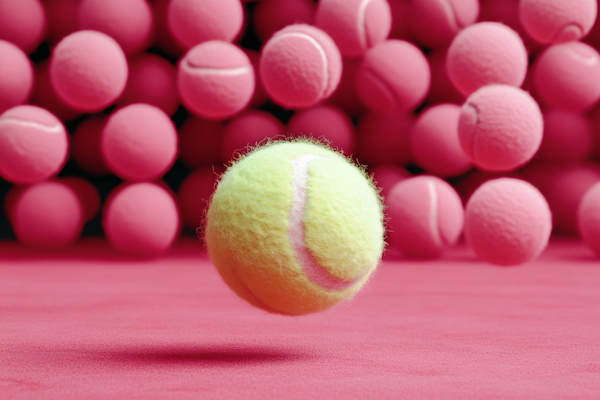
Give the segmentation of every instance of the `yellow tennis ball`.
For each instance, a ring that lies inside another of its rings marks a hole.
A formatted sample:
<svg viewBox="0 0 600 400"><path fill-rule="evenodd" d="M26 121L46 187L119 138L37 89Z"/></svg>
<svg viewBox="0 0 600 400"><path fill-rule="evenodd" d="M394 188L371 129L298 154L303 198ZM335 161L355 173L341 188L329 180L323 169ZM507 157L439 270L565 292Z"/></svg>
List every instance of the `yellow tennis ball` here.
<svg viewBox="0 0 600 400"><path fill-rule="evenodd" d="M324 310L355 294L367 281L378 265L384 248L384 231L382 205L378 192L365 172L340 154L321 145L306 140L273 142L257 149L228 168L222 177L212 198L207 215L205 238L209 254L223 279L239 296L255 306L270 312L288 315L301 315Z"/></svg>

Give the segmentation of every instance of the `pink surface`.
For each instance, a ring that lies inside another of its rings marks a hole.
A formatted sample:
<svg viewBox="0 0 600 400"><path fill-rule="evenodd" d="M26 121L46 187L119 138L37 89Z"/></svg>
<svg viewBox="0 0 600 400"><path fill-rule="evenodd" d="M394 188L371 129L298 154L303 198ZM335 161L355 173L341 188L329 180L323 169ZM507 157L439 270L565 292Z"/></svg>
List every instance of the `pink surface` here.
<svg viewBox="0 0 600 400"><path fill-rule="evenodd" d="M2 59L2 63L0 63L0 114L10 108L26 102L30 96L34 83L34 73L32 64L25 53L15 45L5 40L0 40L0 59Z"/></svg>
<svg viewBox="0 0 600 400"><path fill-rule="evenodd" d="M463 246L449 252L443 260L428 262L385 261L367 286L352 301L322 313L296 318L269 315L246 304L228 289L193 238L180 243L164 257L153 261L123 260L103 242L84 240L68 253L35 254L12 242L0 242L0 306L3 322L0 326L0 346L5 367L0 370L3 397L25 399L121 399L274 398L363 398L460 399L568 398L595 399L600 391L600 324L598 314L600 276L597 260L579 241L555 241L538 261L516 268L500 268L482 264Z"/></svg>
<svg viewBox="0 0 600 400"><path fill-rule="evenodd" d="M186 165L191 168L218 163L221 161L220 149L224 124L222 121L216 121L199 118L191 115L189 118L185 120L179 131L179 139L178 143L180 160Z"/></svg>
<svg viewBox="0 0 600 400"><path fill-rule="evenodd" d="M44 39L46 28L46 14L43 3L39 0L4 0L0 2L0 39L6 40L15 44L28 54L33 52Z"/></svg>
<svg viewBox="0 0 600 400"><path fill-rule="evenodd" d="M271 0L258 2L253 15L254 28L261 41L266 42L272 35L272 34L288 25L299 23L311 24L313 23L316 6L312 0Z"/></svg>
<svg viewBox="0 0 600 400"><path fill-rule="evenodd" d="M429 89L431 78L429 65L421 49L409 42L395 39L391 39L380 43L368 50L365 54L358 69L356 78L357 92L360 99L371 111L383 113L390 113L413 110L423 101Z"/></svg>

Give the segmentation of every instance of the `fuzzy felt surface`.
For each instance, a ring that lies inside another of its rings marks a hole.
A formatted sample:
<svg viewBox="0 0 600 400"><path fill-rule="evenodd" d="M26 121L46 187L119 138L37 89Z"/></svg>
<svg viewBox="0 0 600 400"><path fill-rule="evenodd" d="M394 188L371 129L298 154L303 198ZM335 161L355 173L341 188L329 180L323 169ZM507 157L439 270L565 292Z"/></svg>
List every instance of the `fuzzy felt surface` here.
<svg viewBox="0 0 600 400"><path fill-rule="evenodd" d="M383 248L383 215L377 192L361 170L350 163L342 156L324 147L308 143L280 142L257 150L233 165L223 176L212 199L207 218L206 239L209 252L224 279L240 296L256 306L274 312L295 315L321 311L354 294L366 281L379 262ZM358 281L353 285L343 285L343 290L329 290L323 287L321 278L311 279L322 274L306 273L302 260L310 260L311 271L320 268L335 281ZM295 184L294 160L306 155L304 176ZM309 253L295 251L295 246L304 244ZM295 201L301 201L305 204L300 211L295 211ZM304 185L304 201L293 189L299 190ZM299 214L304 227L294 229Z"/></svg>

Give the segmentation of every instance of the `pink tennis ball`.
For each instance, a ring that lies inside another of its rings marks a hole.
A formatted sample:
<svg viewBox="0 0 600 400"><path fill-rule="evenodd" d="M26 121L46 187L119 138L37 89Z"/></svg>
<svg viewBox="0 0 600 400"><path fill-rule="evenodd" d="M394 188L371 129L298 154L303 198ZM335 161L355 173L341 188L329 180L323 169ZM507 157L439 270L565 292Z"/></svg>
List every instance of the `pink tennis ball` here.
<svg viewBox="0 0 600 400"><path fill-rule="evenodd" d="M222 41L208 41L194 47L180 60L177 78L179 92L184 105L193 113L201 117L212 119L224 119L234 115L246 107L253 95L255 86L255 81L253 69L248 57L241 49L230 43Z"/></svg>
<svg viewBox="0 0 600 400"><path fill-rule="evenodd" d="M56 249L68 247L78 239L83 227L83 210L81 202L74 190L69 185L56 181L44 181L25 188L19 195L15 202L12 219L13 229L18 240L27 246L45 249Z"/></svg>
<svg viewBox="0 0 600 400"><path fill-rule="evenodd" d="M578 208L577 221L578 219L578 230L581 237L587 246L593 250L600 257L600 183L597 183L588 190L583 197Z"/></svg>
<svg viewBox="0 0 600 400"><path fill-rule="evenodd" d="M341 150L344 154L349 155L353 154L355 147L355 130L352 122L347 114L339 108L333 105L327 104L320 104L309 108L297 111L290 119L287 126L287 133L295 137L304 136L318 138L323 138L330 143L334 147Z"/></svg>
<svg viewBox="0 0 600 400"><path fill-rule="evenodd" d="M468 244L478 257L487 262L498 265L509 266L521 264L534 259L544 250L548 243L552 228L552 217L548 204L540 192L532 185L522 180L511 178L499 178L485 183L474 192L466 206L464 233Z"/></svg>
<svg viewBox="0 0 600 400"><path fill-rule="evenodd" d="M260 40L265 42L277 31L289 25L296 24L313 24L316 6L312 0L270 0L259 2L254 10L253 19L255 30Z"/></svg>
<svg viewBox="0 0 600 400"><path fill-rule="evenodd" d="M159 108L146 104L139 103L130 105L118 110L109 117L102 131L101 144L103 158L112 172L123 179L132 180L149 180L161 177L169 170L175 161L177 154L177 134L175 126L168 116Z"/></svg>
<svg viewBox="0 0 600 400"><path fill-rule="evenodd" d="M444 250L456 243L462 231L464 216L463 208L460 198L454 189L447 182L432 176L418 176L405 179L396 184L391 190L386 200L388 206L387 213L390 219L389 224L389 239L392 245L396 246L407 256L413 258L438 258Z"/></svg>
<svg viewBox="0 0 600 400"><path fill-rule="evenodd" d="M93 184L84 178L76 177L65 177L57 180L58 182L63 183L70 187L77 195L82 205L83 217L83 222L88 222L96 216L100 210L101 202L100 194Z"/></svg>
<svg viewBox="0 0 600 400"><path fill-rule="evenodd" d="M523 42L517 33L505 25L495 22L482 22L470 26L458 33L452 42L448 50L446 64L449 78L455 86L463 95L467 96L482 86L493 84L505 84L520 87L525 79L528 66L528 54Z"/></svg>
<svg viewBox="0 0 600 400"><path fill-rule="evenodd" d="M375 184L380 189L380 193L385 202L393 186L397 183L412 176L405 168L392 164L383 164L381 165L375 166L369 169L369 172L372 176Z"/></svg>
<svg viewBox="0 0 600 400"><path fill-rule="evenodd" d="M165 59L157 55L148 53L140 56L129 63L129 74L126 86L121 96L117 102L117 106L123 106L135 103L145 103L156 106L161 109L168 115L173 115L176 111L179 105L179 95L177 87L177 70L175 66Z"/></svg>
<svg viewBox="0 0 600 400"><path fill-rule="evenodd" d="M78 31L67 36L58 43L53 52L50 63L50 75L52 84L58 95L66 104L77 110L85 112L92 112L99 111L114 103L122 93L127 81L128 69L126 58L118 43L110 37L102 33L94 31Z"/></svg>
<svg viewBox="0 0 600 400"><path fill-rule="evenodd" d="M544 129L543 138L539 149L536 155L537 159L559 163L573 163L583 161L590 156L593 148L593 130L591 122L586 114L551 109L543 112L544 122Z"/></svg>
<svg viewBox="0 0 600 400"><path fill-rule="evenodd" d="M50 64L48 60L36 64L35 69L35 83L33 92L31 98L31 103L39 106L49 111L61 120L64 121L71 121L79 117L81 114L80 112L67 105L64 101L60 99L52 85L50 75Z"/></svg>
<svg viewBox="0 0 600 400"><path fill-rule="evenodd" d="M358 97L356 85L356 77L361 60L360 58L347 58L343 60L343 69L341 79L339 85L332 95L328 102L334 104L342 109L352 117L357 117L364 113L366 109L363 103Z"/></svg>
<svg viewBox="0 0 600 400"><path fill-rule="evenodd" d="M262 142L266 139L279 137L284 134L285 127L281 121L271 114L260 110L250 110L239 114L228 122L225 126L222 134L221 151L221 157L225 160L230 161L238 155L245 154L250 146L254 146L258 143Z"/></svg>
<svg viewBox="0 0 600 400"><path fill-rule="evenodd" d="M369 165L390 164L405 165L411 162L413 158L410 148L410 131L415 119L413 114L407 113L383 114L373 113L366 113L360 118L357 128L356 157L360 163Z"/></svg>
<svg viewBox="0 0 600 400"><path fill-rule="evenodd" d="M0 115L0 176L11 182L19 184L32 184L46 179L58 173L65 163L68 152L68 137L64 126L54 115L39 107L28 105L21 105L8 110Z"/></svg>
<svg viewBox="0 0 600 400"><path fill-rule="evenodd" d="M445 178L462 175L472 168L472 163L463 150L460 143L458 131L458 123L461 112L461 107L453 104L441 104L429 108L420 114L410 133L411 147L415 162L429 173Z"/></svg>
<svg viewBox="0 0 600 400"><path fill-rule="evenodd" d="M183 124L180 129L178 142L179 148L179 156L181 161L190 168L197 168L203 166L219 163L223 161L221 157L221 147L224 125L222 121L207 120L193 116L190 116Z"/></svg>
<svg viewBox="0 0 600 400"><path fill-rule="evenodd" d="M226 170L222 167L216 166L217 167L210 166L197 169L188 175L179 188L177 195L178 203L181 210L183 224L188 228L196 230L201 227L211 197L216 187L218 177Z"/></svg>
<svg viewBox="0 0 600 400"><path fill-rule="evenodd" d="M0 39L9 41L21 48L26 53L31 53L38 47L45 37L47 20L44 6L40 0L2 0L0 3Z"/></svg>
<svg viewBox="0 0 600 400"><path fill-rule="evenodd" d="M458 32L464 28L476 22L479 14L479 0L409 0L409 17L410 31L416 42L427 48L435 48L447 46Z"/></svg>
<svg viewBox="0 0 600 400"><path fill-rule="evenodd" d="M577 210L584 195L590 188L600 181L600 166L595 163L587 163L568 166L554 173L547 187L545 194L553 214L553 220L555 231L562 234L573 235L577 235Z"/></svg>
<svg viewBox="0 0 600 400"><path fill-rule="evenodd" d="M202 42L216 40L232 42L242 29L244 17L243 8L239 0L171 0L167 9L167 20L168 26L173 36L181 45L187 49L191 48Z"/></svg>
<svg viewBox="0 0 600 400"><path fill-rule="evenodd" d="M127 55L137 54L147 49L151 43L153 26L153 16L151 8L146 0L81 0L77 11L78 25L80 30L93 30L102 32L110 36L117 41Z"/></svg>
<svg viewBox="0 0 600 400"><path fill-rule="evenodd" d="M336 44L344 57L357 57L362 55L370 48L387 39L391 29L391 12L390 7L386 0L321 0L318 4L315 19L315 25L329 34Z"/></svg>
<svg viewBox="0 0 600 400"><path fill-rule="evenodd" d="M448 74L446 66L447 54L447 49L436 49L427 54L427 59L429 63L431 71L431 82L429 91L427 95L427 104L451 103L460 104L464 103L465 97L456 88L451 81Z"/></svg>
<svg viewBox="0 0 600 400"><path fill-rule="evenodd" d="M12 107L25 103L29 99L34 83L34 73L32 63L24 52L19 48L13 44L4 40L0 40L0 80L0 113L1 113Z"/></svg>
<svg viewBox="0 0 600 400"><path fill-rule="evenodd" d="M338 48L330 37L320 29L307 25L297 24L288 26L275 33L262 48L260 64L260 75L265 89L274 102L288 108L301 108L313 105L329 97L337 87L340 81L342 69L342 60Z"/></svg>
<svg viewBox="0 0 600 400"><path fill-rule="evenodd" d="M47 38L50 43L54 44L58 42L64 37L78 30L77 11L79 6L80 0L53 0L44 2L47 18Z"/></svg>
<svg viewBox="0 0 600 400"><path fill-rule="evenodd" d="M422 51L414 45L405 41L392 39L380 43L366 52L357 72L357 90L359 97L370 110L381 113L390 113L411 110L417 107L424 99L429 89L431 77L429 65Z"/></svg>
<svg viewBox="0 0 600 400"><path fill-rule="evenodd" d="M596 0L521 0L519 3L519 18L526 32L534 39L544 44L561 43L578 40L585 36L591 30L597 15L597 4Z"/></svg>
<svg viewBox="0 0 600 400"><path fill-rule="evenodd" d="M77 127L72 137L71 144L71 157L79 167L86 173L93 176L104 176L109 174L110 170L103 158L101 148L101 141L102 131L107 120L102 116L91 116L81 122Z"/></svg>
<svg viewBox="0 0 600 400"><path fill-rule="evenodd" d="M124 184L116 189L105 205L103 212L103 228L109 242L114 248L123 253L140 257L155 257L166 251L173 243L178 233L179 227L179 214L174 198L163 188L157 184L144 182Z"/></svg>
<svg viewBox="0 0 600 400"><path fill-rule="evenodd" d="M536 59L533 66L532 76L535 90L541 101L550 107L573 111L585 111L592 107L600 98L600 54L593 48L585 43L577 42L568 42L547 47Z"/></svg>
<svg viewBox="0 0 600 400"><path fill-rule="evenodd" d="M507 171L512 170L528 162L537 151L542 141L543 129L543 118L539 106L529 94L521 89L506 85L489 85L479 89L468 98L462 107L458 125L458 130L460 142L465 153L474 164L480 168L492 171Z"/></svg>

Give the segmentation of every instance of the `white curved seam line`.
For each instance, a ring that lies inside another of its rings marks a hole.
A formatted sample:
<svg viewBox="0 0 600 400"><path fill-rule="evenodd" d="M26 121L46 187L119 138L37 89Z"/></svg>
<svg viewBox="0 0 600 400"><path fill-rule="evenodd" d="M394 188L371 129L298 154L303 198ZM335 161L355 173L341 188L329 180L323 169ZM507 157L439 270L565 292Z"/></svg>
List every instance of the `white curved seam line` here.
<svg viewBox="0 0 600 400"><path fill-rule="evenodd" d="M568 48L569 52L572 53L573 58L574 58L586 65L593 65L598 64L599 60L599 58L597 55L593 54L589 57L587 57L581 54L575 50L570 48Z"/></svg>
<svg viewBox="0 0 600 400"><path fill-rule="evenodd" d="M372 0L363 0L359 6L358 15L358 23L359 39L363 48L363 49L367 49L368 43L367 44L366 31L365 23L366 13L366 9L368 5Z"/></svg>
<svg viewBox="0 0 600 400"><path fill-rule="evenodd" d="M307 190L309 177L308 170L310 163L315 160L324 158L313 154L305 154L295 158L292 162L293 169L292 180L293 195L292 208L289 217L289 226L288 236L294 250L296 258L302 268L303 273L310 281L323 288L329 290L343 290L351 286L356 282L364 277L364 274L359 278L351 280L345 280L332 276L329 272L318 265L317 261L306 245L305 236L304 218L308 194Z"/></svg>
<svg viewBox="0 0 600 400"><path fill-rule="evenodd" d="M15 124L26 127L31 127L35 128L51 133L55 133L62 132L63 128L61 124L58 124L50 126L30 121L24 121L16 118L8 117L0 119L0 126L6 124Z"/></svg>
<svg viewBox="0 0 600 400"><path fill-rule="evenodd" d="M319 98L323 96L326 91L329 84L330 78L329 78L327 57L325 51L319 43L315 39L308 35L303 33L287 33L273 38L270 43L272 44L286 37L297 37L305 39L309 41L318 51L322 61L323 68L324 84L319 95Z"/></svg>
<svg viewBox="0 0 600 400"><path fill-rule="evenodd" d="M183 64L183 68L187 71L193 74L205 74L218 75L229 76L242 75L250 72L250 67L246 66L234 68L217 68L195 67L189 65L189 61L186 60Z"/></svg>
<svg viewBox="0 0 600 400"><path fill-rule="evenodd" d="M455 13L453 8L449 1L450 0L440 0L439 3L441 3L442 7L444 8L449 20L454 26L454 27L457 31L461 30L461 25L458 20L456 13Z"/></svg>
<svg viewBox="0 0 600 400"><path fill-rule="evenodd" d="M430 202L429 220L430 226L430 230L432 233L433 238L437 245L441 245L443 244L440 236L438 220L439 208L437 192L435 186L434 182L432 180L428 180L427 185L429 194Z"/></svg>

